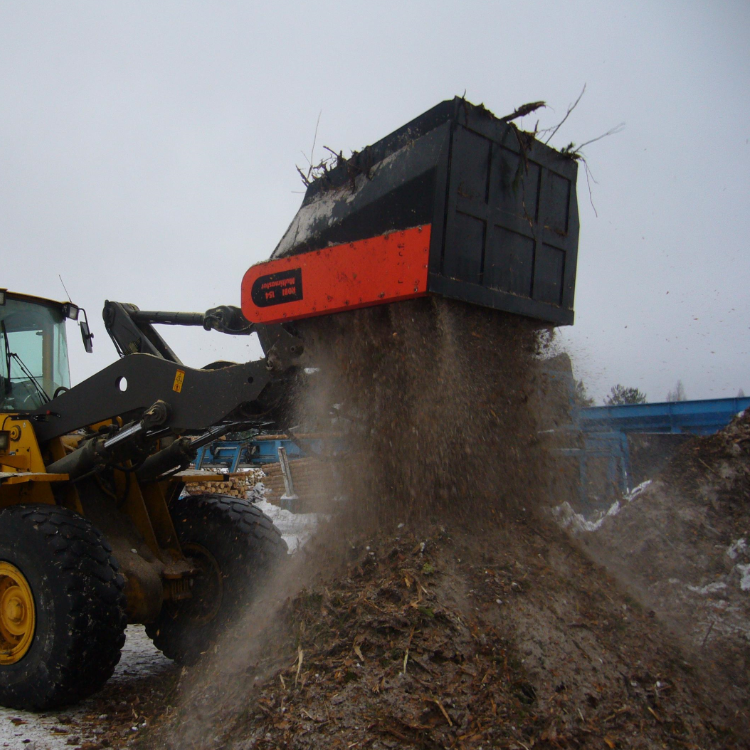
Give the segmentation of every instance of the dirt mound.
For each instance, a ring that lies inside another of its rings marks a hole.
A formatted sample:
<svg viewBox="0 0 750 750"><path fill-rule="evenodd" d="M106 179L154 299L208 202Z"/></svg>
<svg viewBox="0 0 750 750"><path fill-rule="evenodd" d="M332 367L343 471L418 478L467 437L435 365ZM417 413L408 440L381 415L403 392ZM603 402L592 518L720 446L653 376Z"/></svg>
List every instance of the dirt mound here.
<svg viewBox="0 0 750 750"><path fill-rule="evenodd" d="M696 502L711 505L715 514L724 520L723 526L725 531L741 528L745 530L750 509L748 501L750 497L750 411L745 411L734 418L726 428L712 435L698 438L683 447L663 471L661 478Z"/></svg>
<svg viewBox="0 0 750 750"><path fill-rule="evenodd" d="M182 688L188 698L171 724L147 739L148 748L249 748L538 747L733 747L733 739L713 725L709 702L689 687L694 679L677 651L667 646L658 625L554 529L540 529L538 524L517 523L511 528L480 532L436 528L429 537L403 530L351 543L351 559L332 575L324 576L285 603L272 626L274 648L264 648L249 665L212 674L203 667L197 684L186 674ZM225 698L230 691L244 695L243 711L227 710ZM191 724L201 728L198 732L183 731Z"/></svg>
<svg viewBox="0 0 750 750"><path fill-rule="evenodd" d="M596 533L583 537L590 551L641 598L677 635L704 676L715 686L718 704L723 704L727 713L748 724L747 697L750 686L750 526L750 412L737 416L727 428L709 437L699 437L684 445L661 473L631 501L605 519Z"/></svg>
<svg viewBox="0 0 750 750"><path fill-rule="evenodd" d="M341 461L329 496L340 498L329 523L281 570L258 601L197 668L182 673L179 710L142 743L147 748L253 748L610 747L742 747L716 719L714 702L661 625L543 518L539 509L549 501L550 469L540 435L539 330L534 322L439 299L425 299L300 322L311 377L296 395L299 418L305 429L345 431L350 454Z"/></svg>

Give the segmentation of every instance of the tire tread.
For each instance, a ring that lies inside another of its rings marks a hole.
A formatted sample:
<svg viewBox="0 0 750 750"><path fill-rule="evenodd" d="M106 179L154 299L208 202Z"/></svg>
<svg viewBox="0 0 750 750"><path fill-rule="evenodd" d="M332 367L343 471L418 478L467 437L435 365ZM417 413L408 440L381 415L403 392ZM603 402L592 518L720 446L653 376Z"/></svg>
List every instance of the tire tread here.
<svg viewBox="0 0 750 750"><path fill-rule="evenodd" d="M3 510L3 523L15 522L37 531L49 552L48 563L58 569L58 575L64 582L61 594L68 603L68 641L59 662L50 670L47 684L33 686L33 694L27 695L21 690L14 707L31 707L39 710L52 708L76 702L98 690L110 677L119 661L126 628L124 579L104 537L88 520L66 508L58 506L30 506L18 505ZM0 682L0 697L7 700Z"/></svg>
<svg viewBox="0 0 750 750"><path fill-rule="evenodd" d="M279 531L263 513L249 501L214 493L191 496L174 504L171 509L173 521L181 542L190 541L183 538L180 533L198 518L204 526L221 529L226 541L238 544L249 554L243 554L244 561L241 565L243 575L263 574L286 557L287 546ZM190 663L195 657L185 645L180 622L164 610L157 621L146 626L146 631L158 648L169 657L179 662ZM215 634L210 632L211 628L207 628L206 633L198 638L199 641L209 642Z"/></svg>

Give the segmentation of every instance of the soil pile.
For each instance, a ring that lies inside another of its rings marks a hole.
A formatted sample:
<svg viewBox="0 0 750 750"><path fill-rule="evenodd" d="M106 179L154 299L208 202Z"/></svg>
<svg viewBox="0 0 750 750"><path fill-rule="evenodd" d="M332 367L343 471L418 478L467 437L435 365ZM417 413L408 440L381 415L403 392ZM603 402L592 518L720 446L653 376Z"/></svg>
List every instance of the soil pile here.
<svg viewBox="0 0 750 750"><path fill-rule="evenodd" d="M713 722L709 699L701 695L689 666L668 642L657 623L555 529L518 521L513 526L476 533L459 528L435 528L431 536L399 529L370 538L349 539L350 559L316 580L284 604L260 641L265 643L252 660L229 667L202 666L197 679L184 673L181 689L189 696L169 725L146 739L142 747L157 748L370 748L505 747L509 748L658 747L726 748L743 746ZM244 696L241 710L227 710L235 693ZM237 654L242 635L235 633L236 643L222 646ZM315 568L315 550L307 565Z"/></svg>
<svg viewBox="0 0 750 750"><path fill-rule="evenodd" d="M746 412L735 418L727 428L709 437L699 437L685 444L660 474L631 501L605 519L597 532L583 537L590 551L673 629L704 676L714 687L718 706L747 725L750 660L750 413Z"/></svg>
<svg viewBox="0 0 750 750"><path fill-rule="evenodd" d="M352 453L340 463L340 481L330 495L348 494L327 526L281 570L262 598L198 668L183 671L178 711L143 742L147 748L355 748L506 747L510 748L657 747L727 748L744 746L715 716L714 700L658 622L540 514L549 486L549 468L538 434L538 333L530 322L439 300L419 300L300 324L312 366L326 376L297 395L305 429L347 428Z"/></svg>

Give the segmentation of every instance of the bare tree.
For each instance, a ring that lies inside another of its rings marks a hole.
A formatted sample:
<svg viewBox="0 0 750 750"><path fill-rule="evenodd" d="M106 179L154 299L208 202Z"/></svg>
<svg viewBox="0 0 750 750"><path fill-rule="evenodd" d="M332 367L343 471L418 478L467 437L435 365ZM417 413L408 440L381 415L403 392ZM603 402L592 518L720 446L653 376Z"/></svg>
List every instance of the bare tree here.
<svg viewBox="0 0 750 750"><path fill-rule="evenodd" d="M670 390L667 395L666 400L669 402L677 402L686 401L687 397L685 389L682 381L678 380L674 390Z"/></svg>

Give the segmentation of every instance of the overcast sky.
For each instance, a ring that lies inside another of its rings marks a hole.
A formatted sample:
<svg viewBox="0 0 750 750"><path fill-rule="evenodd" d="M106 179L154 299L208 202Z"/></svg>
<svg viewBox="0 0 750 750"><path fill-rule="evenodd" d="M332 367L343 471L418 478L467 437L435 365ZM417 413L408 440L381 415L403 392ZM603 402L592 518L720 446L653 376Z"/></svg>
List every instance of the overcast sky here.
<svg viewBox="0 0 750 750"><path fill-rule="evenodd" d="M750 3L746 0L711 2L480 2L476 1L263 3L241 2L0 2L0 287L62 299L61 275L73 300L88 309L96 337L94 355L86 355L74 329L69 330L73 382L92 374L116 358L99 316L104 299L133 302L143 309L202 311L216 304L239 304L241 278L250 265L269 256L297 210L303 189L295 168L310 151L319 114L318 144L347 152L373 142L443 100L461 94L503 116L525 101L546 100L540 128L557 123L586 83L586 94L552 144L582 143L623 122L625 129L584 149L593 177L591 196L581 170L578 189L581 224L575 326L562 334L579 376L599 401L615 383L640 387L652 401L662 400L681 378L689 398L733 397L741 387L750 395L750 252ZM246 342L212 332L163 330L185 362L196 367L218 358L245 359L260 352ZM537 114L521 123L533 130Z"/></svg>

